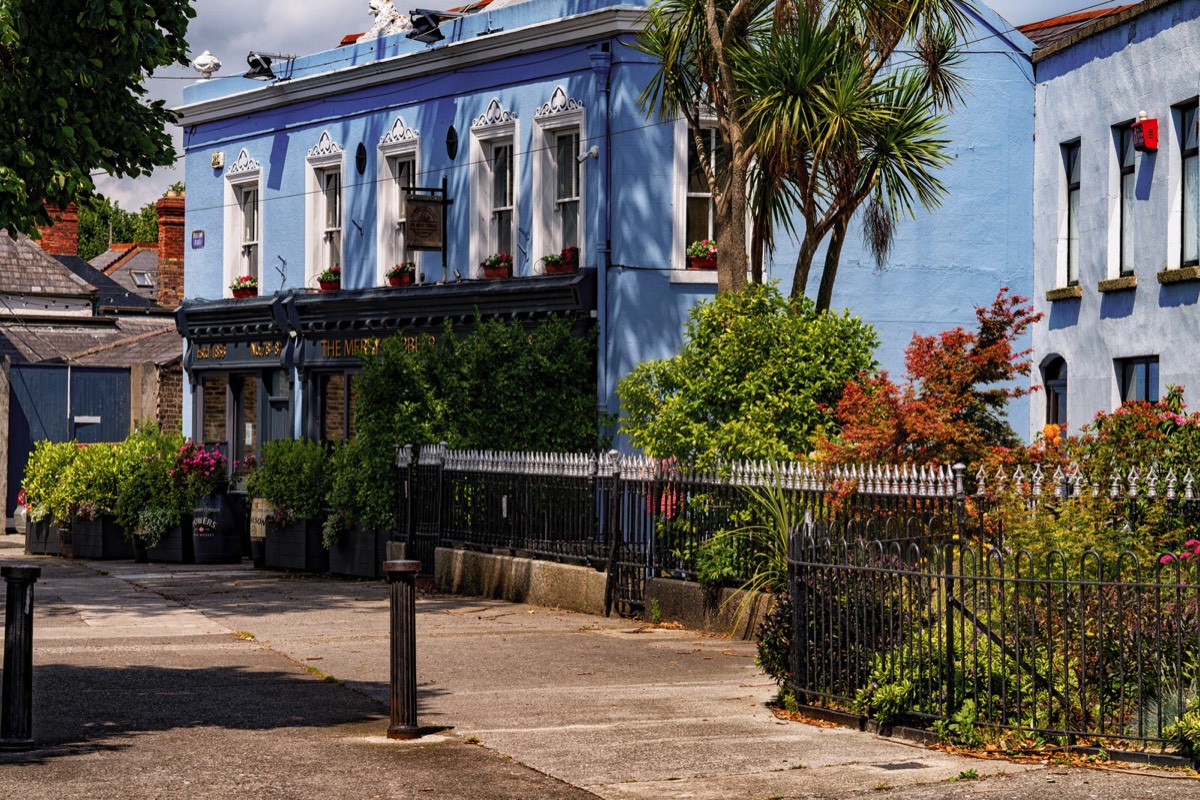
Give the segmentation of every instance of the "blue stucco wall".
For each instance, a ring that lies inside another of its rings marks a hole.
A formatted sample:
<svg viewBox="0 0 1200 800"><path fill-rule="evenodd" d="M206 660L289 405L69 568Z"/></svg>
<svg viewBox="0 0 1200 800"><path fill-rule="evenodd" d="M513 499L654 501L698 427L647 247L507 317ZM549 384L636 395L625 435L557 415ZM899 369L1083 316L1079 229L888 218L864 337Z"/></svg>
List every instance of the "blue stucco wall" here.
<svg viewBox="0 0 1200 800"><path fill-rule="evenodd" d="M470 193L467 145L471 123L494 97L519 119L518 153L530 150L534 113L560 84L587 108L584 148L599 144L602 157L585 163L585 266L599 266L600 405L616 411L616 382L639 362L676 353L690 307L715 293L715 283L679 283L674 239L675 123L646 117L636 102L655 67L629 45L631 38L608 33L586 43L528 51L493 63L392 82L191 126L185 121L188 230L206 230L206 247L187 252L185 293L188 298L218 298L223 290L224 170L210 168L210 153L223 152L227 169L242 148L263 165L262 262L264 292L304 285L305 156L325 130L345 151L344 287L367 287L376 282L376 144L398 115L421 134L421 185L435 185L445 174L454 203L449 216L449 267L469 274ZM1027 44L1019 34L997 35L1009 26L986 9L981 12L964 67L969 81L965 101L948 122L955 163L942 174L949 191L942 208L901 224L890 261L878 270L852 229L844 249L834 301L876 325L884 342L878 360L896 374L902 370L902 351L915 331L929 333L974 322L973 306L988 303L1002 285L1026 295L1030 293L1033 91ZM444 25L449 42L472 39L489 24L509 32L539 20L587 13L616 3L533 0ZM290 84L299 88L306 76L426 51L419 43L395 36L297 59ZM238 77L197 83L185 92L185 104L201 104L245 92L265 92L263 85ZM532 224L532 157L519 158L518 227L526 237ZM787 290L792 279L797 244L782 240L768 274ZM604 101L592 58L607 43L612 60L607 128L600 110ZM441 277L440 255L429 253L416 257L429 281ZM451 123L461 140L458 157L451 163L442 142ZM354 172L354 150L361 141L369 154L364 174ZM529 274L539 253L518 253L517 274ZM612 267L604 271L604 230L610 229ZM1012 411L1016 430L1027 428L1023 406ZM190 404L185 402L185 429L190 429Z"/></svg>

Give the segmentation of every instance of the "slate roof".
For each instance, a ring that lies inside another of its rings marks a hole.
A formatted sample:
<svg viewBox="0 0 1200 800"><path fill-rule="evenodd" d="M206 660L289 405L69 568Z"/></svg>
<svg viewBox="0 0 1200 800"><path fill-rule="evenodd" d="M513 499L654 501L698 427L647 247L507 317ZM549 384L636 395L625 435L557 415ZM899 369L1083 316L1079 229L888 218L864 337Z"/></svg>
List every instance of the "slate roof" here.
<svg viewBox="0 0 1200 800"><path fill-rule="evenodd" d="M152 302L157 299L158 246L154 243L122 243L111 245L109 250L93 259L88 263L102 271L110 278L123 287L126 293L144 298ZM150 286L139 286L132 276L134 272L144 273L149 277Z"/></svg>
<svg viewBox="0 0 1200 800"><path fill-rule="evenodd" d="M153 297L147 298L131 291L126 286L104 273L92 264L77 256L54 256L58 261L77 276L95 286L99 294L99 303L101 312L135 311L171 313L153 302Z"/></svg>
<svg viewBox="0 0 1200 800"><path fill-rule="evenodd" d="M15 363L69 363L79 365L126 366L147 361L162 364L168 363L182 354L182 342L172 317L106 317L28 318L22 321L0 324L0 356L7 356Z"/></svg>
<svg viewBox="0 0 1200 800"><path fill-rule="evenodd" d="M86 296L96 291L96 287L67 269L54 258L46 253L31 240L20 234L16 240L5 233L0 233L0 293L19 294L40 294L63 295L77 297Z"/></svg>

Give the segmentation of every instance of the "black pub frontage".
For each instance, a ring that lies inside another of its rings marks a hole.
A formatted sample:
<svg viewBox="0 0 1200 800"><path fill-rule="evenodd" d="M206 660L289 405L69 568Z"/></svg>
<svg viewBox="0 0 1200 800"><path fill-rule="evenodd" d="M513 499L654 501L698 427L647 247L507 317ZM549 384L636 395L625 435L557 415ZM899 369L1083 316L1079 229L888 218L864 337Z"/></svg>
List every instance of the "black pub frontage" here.
<svg viewBox="0 0 1200 800"><path fill-rule="evenodd" d="M184 399L185 432L197 441L220 445L231 461L259 453L263 443L274 439L306 437L316 440L341 440L353 437L351 413L355 376L361 369L363 358L377 353L381 342L391 336L442 335L448 320L457 334L469 333L478 319L500 318L532 326L553 316L571 319L576 336L588 335L596 314L596 270L590 268L574 274L339 291L330 293L290 290L274 295L242 299L186 300L177 311L177 326L185 341L184 367L187 380Z"/></svg>

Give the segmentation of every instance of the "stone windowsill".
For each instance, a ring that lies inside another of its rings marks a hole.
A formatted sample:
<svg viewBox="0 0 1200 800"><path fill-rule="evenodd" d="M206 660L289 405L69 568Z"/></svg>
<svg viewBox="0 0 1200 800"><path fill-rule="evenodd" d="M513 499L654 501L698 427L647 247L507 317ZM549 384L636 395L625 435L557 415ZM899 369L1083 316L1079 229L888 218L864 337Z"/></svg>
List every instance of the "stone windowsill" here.
<svg viewBox="0 0 1200 800"><path fill-rule="evenodd" d="M1200 266L1189 266L1177 268L1167 269L1157 273L1157 279L1160 284L1169 284L1200 280Z"/></svg>
<svg viewBox="0 0 1200 800"><path fill-rule="evenodd" d="M1083 294L1081 285L1076 285L1061 287L1047 291L1046 296L1046 300L1051 302L1056 301L1076 299L1080 299Z"/></svg>
<svg viewBox="0 0 1200 800"><path fill-rule="evenodd" d="M1132 290L1136 288L1137 284L1137 280L1135 275L1129 275L1100 281L1097 286L1099 292L1103 293Z"/></svg>
<svg viewBox="0 0 1200 800"><path fill-rule="evenodd" d="M710 270L671 269L670 274L670 283L677 284L710 284L715 285L717 282L717 270Z"/></svg>

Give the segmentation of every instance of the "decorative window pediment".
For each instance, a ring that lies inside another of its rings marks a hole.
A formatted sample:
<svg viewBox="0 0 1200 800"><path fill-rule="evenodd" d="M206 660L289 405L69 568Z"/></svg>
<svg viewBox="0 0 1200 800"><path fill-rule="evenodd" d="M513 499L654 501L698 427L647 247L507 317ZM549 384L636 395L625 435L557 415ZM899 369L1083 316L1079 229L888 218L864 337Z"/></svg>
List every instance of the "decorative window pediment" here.
<svg viewBox="0 0 1200 800"><path fill-rule="evenodd" d="M554 91L550 99L535 112L535 118L542 118L558 114L580 111L584 109L584 104L580 101L567 95L565 89L560 85Z"/></svg>
<svg viewBox="0 0 1200 800"><path fill-rule="evenodd" d="M242 148L236 159L228 168L226 175L231 176L259 171L262 168L260 162L250 157L246 149Z"/></svg>
<svg viewBox="0 0 1200 800"><path fill-rule="evenodd" d="M495 125L514 123L518 117L512 112L502 107L497 98L493 98L489 104L484 114L473 121L472 128L477 128Z"/></svg>
<svg viewBox="0 0 1200 800"><path fill-rule="evenodd" d="M408 127L403 118L398 116L395 120L392 126L380 139L379 145L395 144L402 142L414 140L419 137L419 131L412 128Z"/></svg>
<svg viewBox="0 0 1200 800"><path fill-rule="evenodd" d="M330 156L343 154L343 150L342 146L332 140L328 132L324 130L318 142L308 153L308 158L313 158Z"/></svg>

